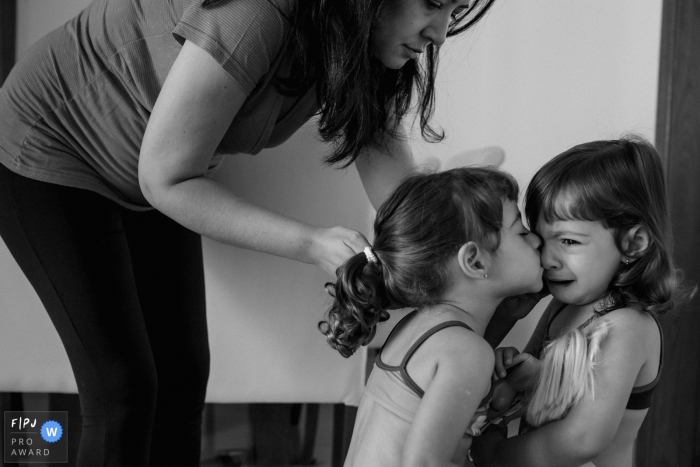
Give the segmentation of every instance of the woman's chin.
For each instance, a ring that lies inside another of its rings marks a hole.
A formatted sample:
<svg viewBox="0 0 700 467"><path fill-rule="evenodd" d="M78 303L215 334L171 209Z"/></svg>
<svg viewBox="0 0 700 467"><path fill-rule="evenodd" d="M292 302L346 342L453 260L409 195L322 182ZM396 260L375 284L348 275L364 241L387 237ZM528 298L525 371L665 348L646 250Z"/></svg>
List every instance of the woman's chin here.
<svg viewBox="0 0 700 467"><path fill-rule="evenodd" d="M409 60L409 59L398 57L392 57L390 58L380 59L380 61L385 67L390 69L397 70L401 69Z"/></svg>

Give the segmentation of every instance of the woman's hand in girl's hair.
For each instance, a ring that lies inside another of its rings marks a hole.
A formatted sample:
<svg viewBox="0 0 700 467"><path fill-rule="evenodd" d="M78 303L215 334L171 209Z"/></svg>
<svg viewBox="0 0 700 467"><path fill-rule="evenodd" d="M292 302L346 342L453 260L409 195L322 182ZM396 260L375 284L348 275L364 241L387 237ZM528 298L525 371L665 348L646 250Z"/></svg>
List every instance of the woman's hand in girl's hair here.
<svg viewBox="0 0 700 467"><path fill-rule="evenodd" d="M213 154L247 96L237 83L208 53L190 41L186 41L173 65L151 114L142 142L138 168L139 182L144 195L151 205L191 230L227 244L318 265L331 274L346 260L370 244L363 235L355 231L339 227L323 229L272 212L250 203L234 194L232 190L206 176Z"/></svg>
<svg viewBox="0 0 700 467"><path fill-rule="evenodd" d="M322 228L316 229L309 251L312 263L317 265L335 277L337 268L354 255L363 251L365 247L371 246L364 235L356 231L342 227L335 227L331 228Z"/></svg>

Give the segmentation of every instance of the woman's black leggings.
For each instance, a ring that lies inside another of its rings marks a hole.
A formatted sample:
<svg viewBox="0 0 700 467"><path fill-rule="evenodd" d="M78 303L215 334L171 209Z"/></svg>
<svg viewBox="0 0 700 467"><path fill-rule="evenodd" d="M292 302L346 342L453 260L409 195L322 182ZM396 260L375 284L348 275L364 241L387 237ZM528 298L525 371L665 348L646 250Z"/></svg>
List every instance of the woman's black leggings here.
<svg viewBox="0 0 700 467"><path fill-rule="evenodd" d="M40 297L65 347L78 385L82 417L82 435L78 457L79 467L199 466L201 421L209 370L209 354L205 308L201 237L154 210L145 212L130 211L91 191L40 182L17 175L0 164L0 235Z"/></svg>

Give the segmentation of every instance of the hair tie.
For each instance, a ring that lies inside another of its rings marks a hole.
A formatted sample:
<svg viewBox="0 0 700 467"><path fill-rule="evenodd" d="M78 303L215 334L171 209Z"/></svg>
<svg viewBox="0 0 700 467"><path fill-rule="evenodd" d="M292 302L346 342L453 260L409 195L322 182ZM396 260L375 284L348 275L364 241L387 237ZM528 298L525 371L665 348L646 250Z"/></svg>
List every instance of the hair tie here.
<svg viewBox="0 0 700 467"><path fill-rule="evenodd" d="M378 264L378 260L371 247L368 246L364 248L364 252L366 256L368 263Z"/></svg>

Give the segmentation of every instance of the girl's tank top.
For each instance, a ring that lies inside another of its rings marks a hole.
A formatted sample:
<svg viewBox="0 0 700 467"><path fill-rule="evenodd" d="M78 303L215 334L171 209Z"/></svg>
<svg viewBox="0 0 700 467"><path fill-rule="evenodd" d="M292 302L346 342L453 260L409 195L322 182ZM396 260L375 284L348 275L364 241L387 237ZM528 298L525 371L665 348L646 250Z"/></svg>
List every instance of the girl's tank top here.
<svg viewBox="0 0 700 467"><path fill-rule="evenodd" d="M654 319L659 329L661 344L659 366L657 374L653 381L642 386L633 387L627 404L625 409L634 410L639 410L648 409L651 405L653 397L653 392L659 381L663 365L663 355L664 339L661 325L656 314L650 313ZM544 347L550 340L549 330L553 321L566 306L566 304L562 304L559 308L555 309L550 315L542 345L538 351L540 355ZM580 330L584 328L599 316L595 315L579 326ZM538 359L541 356L537 355Z"/></svg>
<svg viewBox="0 0 700 467"><path fill-rule="evenodd" d="M431 328L417 339L397 366L386 365L381 359L383 345L375 360L375 366L368 380L358 411L351 443L344 467L400 467L404 444L424 393L407 372L406 367L413 354L429 337L443 329L454 326L464 327L473 331L468 325L459 321L448 321ZM465 436L475 436L481 433L481 429L486 422L486 415L492 391L481 402L468 427Z"/></svg>

